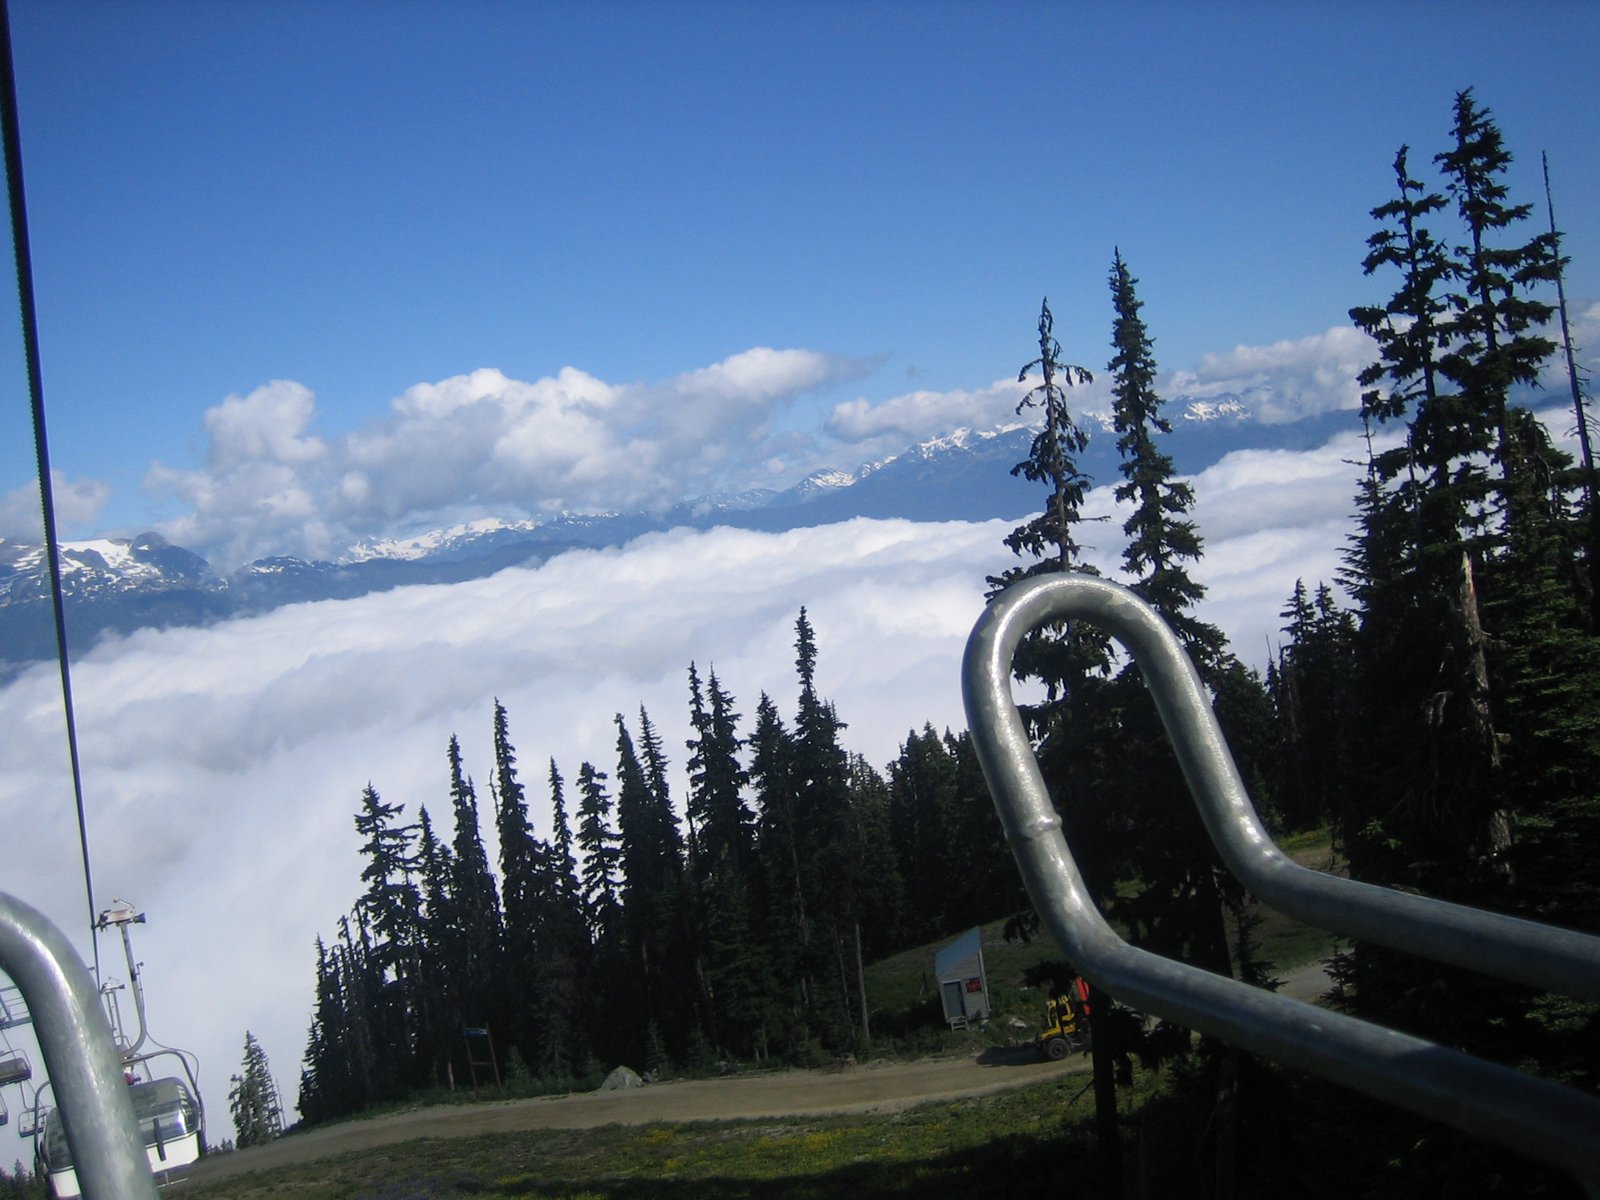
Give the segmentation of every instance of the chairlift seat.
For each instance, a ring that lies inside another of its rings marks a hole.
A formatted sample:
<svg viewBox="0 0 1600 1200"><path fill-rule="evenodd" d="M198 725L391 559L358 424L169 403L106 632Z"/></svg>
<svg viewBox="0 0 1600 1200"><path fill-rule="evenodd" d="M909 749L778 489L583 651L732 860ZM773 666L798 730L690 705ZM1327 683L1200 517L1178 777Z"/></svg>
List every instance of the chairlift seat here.
<svg viewBox="0 0 1600 1200"><path fill-rule="evenodd" d="M0 1086L21 1082L30 1079L32 1075L31 1065L25 1055L18 1053L0 1059Z"/></svg>

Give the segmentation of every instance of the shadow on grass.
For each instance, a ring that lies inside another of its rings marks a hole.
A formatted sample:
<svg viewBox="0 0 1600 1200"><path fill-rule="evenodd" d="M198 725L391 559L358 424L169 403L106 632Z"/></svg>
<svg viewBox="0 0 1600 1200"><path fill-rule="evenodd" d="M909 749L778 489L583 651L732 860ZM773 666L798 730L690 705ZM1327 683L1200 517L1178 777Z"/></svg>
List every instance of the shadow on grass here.
<svg viewBox="0 0 1600 1200"><path fill-rule="evenodd" d="M566 1178L547 1176L489 1180L459 1171L443 1177L395 1181L376 1190L350 1192L354 1200L432 1200L461 1196L530 1198L540 1200L730 1200L808 1200L849 1196L853 1200L968 1200L980 1196L1004 1196L1011 1200L1056 1199L1090 1189L1094 1181L1087 1153L1065 1153L1060 1135L1047 1139L1010 1134L981 1146L908 1162L856 1163L825 1171L762 1179L745 1176L718 1176L670 1179L643 1177L608 1179L594 1175Z"/></svg>

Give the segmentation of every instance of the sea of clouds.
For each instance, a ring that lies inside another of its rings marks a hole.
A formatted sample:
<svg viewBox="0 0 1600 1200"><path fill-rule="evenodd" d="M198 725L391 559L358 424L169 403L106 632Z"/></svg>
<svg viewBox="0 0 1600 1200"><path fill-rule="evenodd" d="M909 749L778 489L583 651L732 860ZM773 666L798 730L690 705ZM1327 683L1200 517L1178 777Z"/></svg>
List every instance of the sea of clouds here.
<svg viewBox="0 0 1600 1200"><path fill-rule="evenodd" d="M614 771L615 715L647 709L665 741L681 806L689 662L714 670L748 716L765 690L787 716L795 710L794 623L804 605L819 639L818 683L848 726L844 743L881 768L914 728L963 728L958 673L963 643L983 605L987 579L1015 561L1000 543L1011 522L928 523L865 520L776 534L724 529L653 534L619 549L565 554L536 568L507 570L487 579L298 606L201 629L147 631L103 643L76 663L73 683L98 902L124 896L150 916L137 935L156 1037L198 1050L217 1119L247 1028L262 1041L291 1100L310 1015L315 937L330 937L359 892L360 857L351 818L367 782L414 819L421 804L449 831L446 741L456 733L479 787L485 833L492 850L490 722L494 698L504 702L537 823L548 829L546 774L552 756L570 785L584 759ZM1276 615L1298 575L1330 579L1346 523L1352 472L1337 444L1311 455L1223 463L1197 479L1201 520L1213 531L1200 575L1212 589L1206 613L1258 662L1280 623ZM56 671L40 665L0 692L0 818L18 855L5 885L74 931L86 924ZM1099 557L1112 568L1120 540L1108 489L1093 494L1090 510L1110 517ZM106 943L108 973L123 975L115 943Z"/></svg>

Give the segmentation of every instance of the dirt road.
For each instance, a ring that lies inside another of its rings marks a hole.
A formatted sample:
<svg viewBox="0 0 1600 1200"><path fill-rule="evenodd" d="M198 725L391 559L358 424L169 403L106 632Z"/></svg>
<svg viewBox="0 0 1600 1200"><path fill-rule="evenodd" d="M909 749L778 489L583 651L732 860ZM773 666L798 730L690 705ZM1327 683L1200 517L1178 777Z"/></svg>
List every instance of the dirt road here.
<svg viewBox="0 0 1600 1200"><path fill-rule="evenodd" d="M191 1179L217 1179L246 1171L267 1170L353 1151L429 1137L461 1137L520 1130L585 1128L599 1125L899 1111L927 1101L988 1093L1045 1081L1063 1074L1089 1070L1086 1055L1058 1063L1041 1061L1031 1047L989 1050L975 1058L950 1058L815 1071L792 1071L709 1080L661 1083L632 1089L418 1110L349 1122L281 1139L265 1146L204 1159L188 1174Z"/></svg>

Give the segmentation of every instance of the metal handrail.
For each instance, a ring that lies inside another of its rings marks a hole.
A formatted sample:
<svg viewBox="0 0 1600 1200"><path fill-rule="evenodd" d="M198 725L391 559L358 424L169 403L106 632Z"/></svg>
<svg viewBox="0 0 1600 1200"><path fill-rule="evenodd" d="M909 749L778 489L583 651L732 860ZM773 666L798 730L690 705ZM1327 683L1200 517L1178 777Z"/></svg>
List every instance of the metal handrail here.
<svg viewBox="0 0 1600 1200"><path fill-rule="evenodd" d="M1226 864L1262 902L1313 925L1448 963L1575 995L1600 998L1600 939L1323 874L1294 864L1271 841L1251 804L1211 708L1204 686L1175 635L1144 601L1124 587L1096 577L1067 573L1026 579L997 596L976 624L968 642L962 675L966 712L980 764L1033 905L1078 970L1102 989L1144 1010L1570 1170L1600 1197L1600 1099L1403 1034L1268 992L1130 946L1110 928L1091 901L1063 833L1010 688L1013 655L1025 634L1046 621L1083 620L1107 629L1127 647L1144 676L1210 835Z"/></svg>
<svg viewBox="0 0 1600 1200"><path fill-rule="evenodd" d="M90 1200L155 1200L157 1191L111 1032L89 973L62 933L47 918L22 901L0 891L0 969L17 985L33 1018L35 1034L55 1094L82 1194Z"/></svg>

